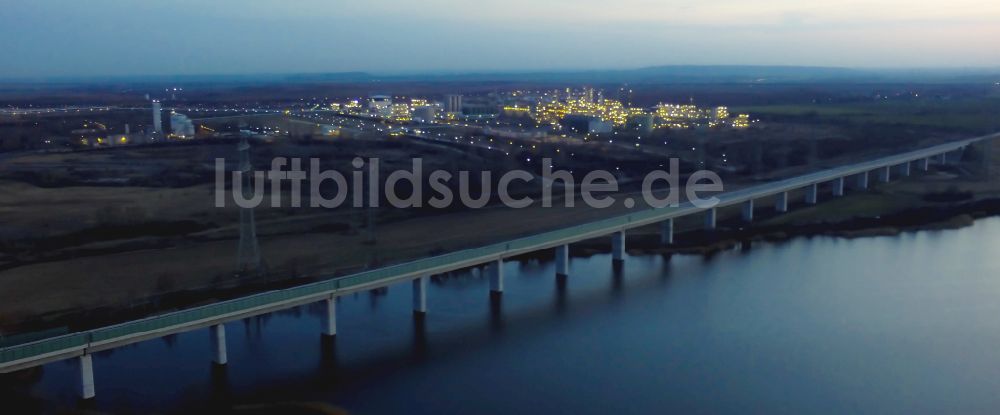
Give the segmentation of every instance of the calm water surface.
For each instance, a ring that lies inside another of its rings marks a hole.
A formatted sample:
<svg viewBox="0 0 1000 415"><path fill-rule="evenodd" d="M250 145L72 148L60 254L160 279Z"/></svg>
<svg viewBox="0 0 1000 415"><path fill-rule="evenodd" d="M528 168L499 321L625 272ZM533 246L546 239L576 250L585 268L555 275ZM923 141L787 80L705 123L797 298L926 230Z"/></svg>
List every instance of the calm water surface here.
<svg viewBox="0 0 1000 415"><path fill-rule="evenodd" d="M229 365L222 370L211 367L208 330L199 330L95 355L96 409L111 412L176 412L272 401L324 401L358 414L443 413L509 414L514 413L856 413L1000 413L1000 218L991 218L964 229L851 240L816 237L725 252L712 256L632 256L616 271L608 254L572 259L570 278L557 281L552 260L506 262L506 291L500 301L490 301L487 280L476 271L432 281L428 295L429 313L422 323L411 318L409 284L395 285L382 294L363 293L342 298L338 304L339 334L333 343L320 337L322 307L310 306L227 325ZM75 360L47 365L27 400L16 403L27 411L76 406L78 371Z"/></svg>

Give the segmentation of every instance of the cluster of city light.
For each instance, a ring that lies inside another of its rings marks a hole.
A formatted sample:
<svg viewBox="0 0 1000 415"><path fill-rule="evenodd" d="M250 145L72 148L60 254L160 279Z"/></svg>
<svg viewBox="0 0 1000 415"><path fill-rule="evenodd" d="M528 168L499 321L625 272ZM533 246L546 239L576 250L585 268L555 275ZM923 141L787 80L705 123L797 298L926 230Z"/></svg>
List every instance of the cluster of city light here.
<svg viewBox="0 0 1000 415"><path fill-rule="evenodd" d="M732 128L748 128L751 122L748 114L739 114L732 122Z"/></svg>
<svg viewBox="0 0 1000 415"><path fill-rule="evenodd" d="M412 120L412 115L413 107L407 104L403 103L393 103L390 108L389 118L395 121L403 122L407 122Z"/></svg>
<svg viewBox="0 0 1000 415"><path fill-rule="evenodd" d="M418 98L406 99L402 97L395 97L395 101L389 97L380 96L376 99L371 98L367 100L361 99L352 99L345 102L333 102L328 104L328 109L337 112L353 115L374 118L381 118L397 122L409 122L414 120L415 111L419 108L431 108L433 113L438 113L440 105L426 99Z"/></svg>
<svg viewBox="0 0 1000 415"><path fill-rule="evenodd" d="M510 105L503 107L503 111L507 113L521 113L530 115L532 109L528 106L520 106L517 104L513 104L515 105Z"/></svg>
<svg viewBox="0 0 1000 415"><path fill-rule="evenodd" d="M728 108L724 106L720 106L715 109L715 118L718 119L725 119L729 118L729 115Z"/></svg>
<svg viewBox="0 0 1000 415"><path fill-rule="evenodd" d="M703 110L694 105L686 104L667 104L661 103L656 107L655 114L664 121L679 120L685 120L706 118L710 116L710 110Z"/></svg>
<svg viewBox="0 0 1000 415"><path fill-rule="evenodd" d="M640 128L681 128L714 127L748 128L752 122L747 114L740 114L734 117L725 106L711 107L700 107L696 105L663 103L649 109L630 105L632 95L619 93L619 99L606 98L602 91L591 88L575 89L566 88L565 90L544 91L513 91L503 94L490 94L484 99L501 113L516 117L533 119L535 123L563 128L568 116L588 117L603 124L608 128L620 128L628 125ZM347 114L404 123L415 121L425 122L430 119L436 119L445 124L461 120L474 123L480 122L501 124L495 115L466 112L445 111L445 103L437 102L422 98L407 98L399 96L376 95L366 99L353 99L345 102L328 104L331 110ZM518 122L517 127L525 127Z"/></svg>
<svg viewBox="0 0 1000 415"><path fill-rule="evenodd" d="M512 91L509 96L514 103L503 106L503 112L508 115L517 116L529 116L541 123L559 125L567 115L591 117L618 127L631 123L642 126L649 124L653 128L676 128L680 129L704 126L717 127L748 128L751 122L748 115L743 114L733 119L727 107L702 108L691 104L676 104L662 103L648 111L644 108L631 106L620 100L604 98L602 92L589 88L578 90L569 89L545 92L521 91Z"/></svg>
<svg viewBox="0 0 1000 415"><path fill-rule="evenodd" d="M690 104L675 104L661 103L655 109L655 114L658 120L657 128L688 128L704 125L711 127L729 126L733 128L748 128L750 122L748 114L739 114L736 118L731 118L727 107L723 106L712 108L703 108Z"/></svg>
<svg viewBox="0 0 1000 415"><path fill-rule="evenodd" d="M621 126L626 124L631 116L641 115L646 112L640 108L633 108L627 107L617 100L609 99L591 100L585 97L576 97L563 100L555 100L538 103L532 116L538 121L544 123L557 124L565 117L571 115L590 116L612 124L616 126Z"/></svg>

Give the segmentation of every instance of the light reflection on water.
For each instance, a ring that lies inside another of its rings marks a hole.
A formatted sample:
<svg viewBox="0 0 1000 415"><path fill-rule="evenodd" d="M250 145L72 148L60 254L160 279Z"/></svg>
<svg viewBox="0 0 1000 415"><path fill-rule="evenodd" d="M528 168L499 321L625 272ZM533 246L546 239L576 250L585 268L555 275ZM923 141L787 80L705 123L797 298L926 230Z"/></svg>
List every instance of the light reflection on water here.
<svg viewBox="0 0 1000 415"><path fill-rule="evenodd" d="M480 413L565 412L586 413L727 412L813 413L874 412L996 412L1000 405L1000 287L1000 217L978 221L974 227L951 231L929 231L855 240L817 237L724 252L708 258L697 256L629 256L621 269L613 267L608 254L572 259L570 277L558 280L551 260L507 261L503 298L489 298L487 281L477 270L431 281L428 297L429 313L424 321L411 317L409 284L394 285L382 293L359 293L341 298L338 305L338 337L332 342L319 336L323 309L317 304L227 324L229 366L212 368L207 329L131 345L95 356L96 409L114 412L181 411L274 401L324 401L358 413ZM40 381L32 389L45 409L76 406L78 372L74 360L47 365Z"/></svg>

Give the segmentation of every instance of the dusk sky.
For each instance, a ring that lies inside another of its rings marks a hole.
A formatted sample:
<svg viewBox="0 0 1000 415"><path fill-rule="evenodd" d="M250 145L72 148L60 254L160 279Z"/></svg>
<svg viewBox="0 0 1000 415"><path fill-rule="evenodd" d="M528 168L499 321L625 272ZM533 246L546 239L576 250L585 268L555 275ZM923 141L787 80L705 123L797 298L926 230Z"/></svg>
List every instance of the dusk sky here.
<svg viewBox="0 0 1000 415"><path fill-rule="evenodd" d="M379 72L630 68L674 64L745 64L871 67L1000 67L1000 1L952 0L944 3L885 0L806 2L798 0L627 0L605 1L588 0L420 1L386 0L348 1L326 0L178 0L170 1L94 0L6 1L0 14L0 78L75 76L369 71Z"/></svg>

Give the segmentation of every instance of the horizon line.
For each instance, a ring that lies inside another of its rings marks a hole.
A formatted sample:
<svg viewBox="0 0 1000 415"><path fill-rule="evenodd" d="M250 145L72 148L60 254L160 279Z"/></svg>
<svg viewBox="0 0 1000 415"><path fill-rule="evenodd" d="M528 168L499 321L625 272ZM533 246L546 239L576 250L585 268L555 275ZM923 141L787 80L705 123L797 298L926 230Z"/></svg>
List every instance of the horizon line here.
<svg viewBox="0 0 1000 415"><path fill-rule="evenodd" d="M314 71L250 72L245 73L231 72L112 74L40 76L35 77L27 76L0 77L0 84L60 83L96 81L157 80L166 81L170 78L235 78L278 77L337 76L365 76L373 78L384 77L415 77L515 75L539 75L620 73L625 74L644 70L693 68L764 69L833 70L848 72L857 72L857 75L913 71L944 74L964 74L975 73L989 76L993 71L1000 75L1000 66L975 66L971 65L953 66L909 66L887 67L807 65L787 64L665 64L634 67L602 68L583 68L579 67L551 68L493 69L423 69L388 71L374 70Z"/></svg>

